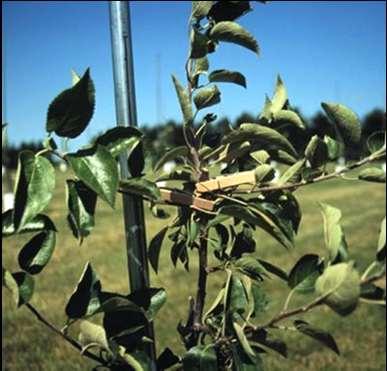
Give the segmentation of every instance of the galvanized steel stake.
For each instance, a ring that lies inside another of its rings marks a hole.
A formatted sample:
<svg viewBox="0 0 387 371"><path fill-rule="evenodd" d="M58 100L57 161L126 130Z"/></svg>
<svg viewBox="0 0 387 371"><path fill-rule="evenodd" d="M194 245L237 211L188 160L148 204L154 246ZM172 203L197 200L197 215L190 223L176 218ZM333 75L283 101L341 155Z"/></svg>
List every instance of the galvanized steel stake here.
<svg viewBox="0 0 387 371"><path fill-rule="evenodd" d="M137 126L137 119L134 76L130 20L130 12L129 1L111 1L109 4L112 51L117 126ZM124 194L123 197L123 204L129 277L129 281L131 292L149 287L149 278L148 263L146 251L146 241L143 204L142 199L138 197ZM152 361L154 371L156 355L154 341L153 325L150 323L146 330L146 335L154 342L148 345L147 352ZM127 161L127 155L121 155L120 160L121 177L124 179L130 176Z"/></svg>

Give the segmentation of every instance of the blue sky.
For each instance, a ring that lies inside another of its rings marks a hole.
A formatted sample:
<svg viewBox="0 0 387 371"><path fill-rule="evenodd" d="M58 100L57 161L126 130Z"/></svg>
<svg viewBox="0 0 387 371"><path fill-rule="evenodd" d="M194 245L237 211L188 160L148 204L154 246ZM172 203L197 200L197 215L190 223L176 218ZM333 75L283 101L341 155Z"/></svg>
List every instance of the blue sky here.
<svg viewBox="0 0 387 371"><path fill-rule="evenodd" d="M237 45L222 43L215 54L210 54L210 69L225 68L242 72L247 78L248 89L230 84L221 84L222 103L212 108L211 112L234 119L244 110L258 115L262 108L266 92L271 96L277 73L281 75L287 87L292 104L299 107L309 117L319 110L321 101L341 102L355 110L360 117L375 107L385 109L386 91L386 33L385 2L315 1L273 1L265 5L252 1L253 11L238 21L257 38L261 51L260 57ZM96 88L96 110L90 125L79 139L71 140L75 144L83 144L95 134L115 124L115 118L108 5L105 1L86 2L82 1L44 2L2 1L3 45L3 112L9 125L8 134L10 143L43 139L47 107L53 98L71 84L70 68L74 68L80 75L89 66ZM180 120L180 112L170 76L174 72L184 83L184 65L187 54L187 25L191 4L186 1L133 1L131 5L131 12L138 118L140 126L156 124L160 115L156 109L157 54L161 71L160 86L162 107L161 118Z"/></svg>

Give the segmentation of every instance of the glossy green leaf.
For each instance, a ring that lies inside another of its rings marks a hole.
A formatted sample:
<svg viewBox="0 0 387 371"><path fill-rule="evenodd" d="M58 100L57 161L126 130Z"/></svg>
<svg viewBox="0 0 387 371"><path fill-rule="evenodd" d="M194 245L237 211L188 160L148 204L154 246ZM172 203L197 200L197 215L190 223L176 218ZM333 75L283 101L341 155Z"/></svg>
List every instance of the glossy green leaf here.
<svg viewBox="0 0 387 371"><path fill-rule="evenodd" d="M320 275L321 268L320 259L318 255L311 254L307 254L300 258L291 270L288 276L288 286L297 292L302 294L306 294L314 292L315 287L315 283L317 279Z"/></svg>
<svg viewBox="0 0 387 371"><path fill-rule="evenodd" d="M228 295L228 300L227 310L234 314L235 313L241 314L245 312L248 302L247 294L245 288L241 279L233 274L230 281L228 286L228 290L226 295Z"/></svg>
<svg viewBox="0 0 387 371"><path fill-rule="evenodd" d="M372 283L367 282L369 283L362 283L360 289L360 298L363 298L369 300L381 301L385 301L386 295L386 290L379 287Z"/></svg>
<svg viewBox="0 0 387 371"><path fill-rule="evenodd" d="M324 231L325 245L328 251L329 255L329 260L333 262L342 261L347 260L347 246L345 238L340 222L342 214L340 210L329 205L324 203L319 203L321 208L324 221Z"/></svg>
<svg viewBox="0 0 387 371"><path fill-rule="evenodd" d="M188 147L186 146L179 146L171 149L166 152L157 162L154 167L155 172L161 169L164 164L169 161L174 160L179 157L184 156L182 157L188 156L189 152Z"/></svg>
<svg viewBox="0 0 387 371"><path fill-rule="evenodd" d="M127 160L128 168L131 177L138 177L143 176L143 172L145 165L144 152L143 147L143 143L140 141L133 149L130 154Z"/></svg>
<svg viewBox="0 0 387 371"><path fill-rule="evenodd" d="M184 354L182 359L184 371L218 371L217 359L213 344L208 345L198 345L190 348L188 352Z"/></svg>
<svg viewBox="0 0 387 371"><path fill-rule="evenodd" d="M378 261L384 261L386 257L386 217L385 217L382 222L380 226L380 231L377 248L377 252L376 257Z"/></svg>
<svg viewBox="0 0 387 371"><path fill-rule="evenodd" d="M221 21L223 22L216 23L210 31L209 36L212 40L217 41L229 42L237 44L242 46L254 52L258 55L259 53L259 47L257 42L253 36L247 31L243 27L236 23L231 21Z"/></svg>
<svg viewBox="0 0 387 371"><path fill-rule="evenodd" d="M263 362L259 354L255 353L254 360L251 360L245 353L242 347L238 344L232 346L233 359L233 370L238 371L263 371L264 369Z"/></svg>
<svg viewBox="0 0 387 371"><path fill-rule="evenodd" d="M321 103L322 107L328 116L335 124L345 144L352 145L358 144L361 138L361 127L360 122L356 114L351 110L347 107L341 104L331 103Z"/></svg>
<svg viewBox="0 0 387 371"><path fill-rule="evenodd" d="M77 286L71 296L65 308L66 315L70 318L79 318L91 316L99 310L101 306L100 296L101 290L101 284L89 261L85 266L85 267Z"/></svg>
<svg viewBox="0 0 387 371"><path fill-rule="evenodd" d="M339 349L333 337L326 331L316 327L312 326L306 322L301 320L295 320L294 323L295 326L298 331L318 341L333 351L337 354L340 355Z"/></svg>
<svg viewBox="0 0 387 371"><path fill-rule="evenodd" d="M314 135L310 140L305 150L305 157L309 162L312 168L316 168L326 164L329 158L328 148L325 142L316 135Z"/></svg>
<svg viewBox="0 0 387 371"><path fill-rule="evenodd" d="M290 167L281 175L276 184L279 186L284 185L289 182L292 178L297 176L305 165L305 159L303 159L298 161Z"/></svg>
<svg viewBox="0 0 387 371"><path fill-rule="evenodd" d="M272 159L280 163L288 165L292 165L296 163L297 162L297 158L288 154L288 153L282 150L270 150L269 153Z"/></svg>
<svg viewBox="0 0 387 371"><path fill-rule="evenodd" d="M273 114L277 114L278 112L284 108L285 104L288 99L288 96L286 88L280 76L278 74L277 78L274 94L271 100L271 111Z"/></svg>
<svg viewBox="0 0 387 371"><path fill-rule="evenodd" d="M193 99L196 107L199 110L216 104L220 102L220 98L221 94L219 90L216 85L213 85L213 86L202 88L196 93Z"/></svg>
<svg viewBox="0 0 387 371"><path fill-rule="evenodd" d="M242 157L248 153L251 149L251 144L247 141L243 141L245 142L238 143L240 142L227 144L224 148L222 152L220 152L218 158L213 162L216 164L221 162L230 163L234 161L234 160Z"/></svg>
<svg viewBox="0 0 387 371"><path fill-rule="evenodd" d="M25 272L21 272L11 273L3 267L2 270L3 286L7 287L11 291L14 301L18 307L28 302L31 298L33 294L34 288L34 281L32 276Z"/></svg>
<svg viewBox="0 0 387 371"><path fill-rule="evenodd" d="M89 235L94 226L94 217L97 198L96 193L89 188L81 181L68 180L66 181L67 189L67 204L69 213L67 217L70 227L74 236L79 239L80 243L82 243L84 237Z"/></svg>
<svg viewBox="0 0 387 371"><path fill-rule="evenodd" d="M239 129L232 132L224 137L222 142L225 144L227 143L231 143L249 141L252 143L261 144L263 149L281 149L293 156L297 157L297 153L290 142L281 134L277 131L268 127L253 123L243 123Z"/></svg>
<svg viewBox="0 0 387 371"><path fill-rule="evenodd" d="M327 295L324 300L324 303L337 313L343 316L350 314L356 308L360 292L360 280L358 272L353 267L353 262L348 263L340 263L333 265L327 267L323 273L317 280L315 286L317 294L322 295Z"/></svg>
<svg viewBox="0 0 387 371"><path fill-rule="evenodd" d="M369 181L370 182L385 183L386 181L386 173L380 168L374 167L370 167L368 168L363 170L359 173L358 178L361 180Z"/></svg>
<svg viewBox="0 0 387 371"><path fill-rule="evenodd" d="M150 181L143 178L131 178L124 180L120 181L120 187L125 193L129 193L141 196L146 198L150 200L156 200L160 199L160 191L156 184L156 183Z"/></svg>
<svg viewBox="0 0 387 371"><path fill-rule="evenodd" d="M112 207L114 207L118 185L118 170L116 162L107 148L98 144L97 146L89 149L80 150L75 153L71 153L65 156L77 177Z"/></svg>
<svg viewBox="0 0 387 371"><path fill-rule="evenodd" d="M162 244L166 233L168 231L168 227L165 227L159 231L152 239L150 242L148 251L148 255L149 261L156 274L158 273L158 269L159 257L161 249Z"/></svg>
<svg viewBox="0 0 387 371"><path fill-rule="evenodd" d="M210 73L207 79L211 82L228 82L236 84L242 86L246 88L246 80L244 76L240 73L235 71L231 71L223 69L219 69L221 70L215 70Z"/></svg>
<svg viewBox="0 0 387 371"><path fill-rule="evenodd" d="M293 125L301 129L305 129L305 126L299 115L295 112L290 110L281 109L278 111L273 113L273 118L275 122L276 126L281 126L286 125L288 124Z"/></svg>
<svg viewBox="0 0 387 371"><path fill-rule="evenodd" d="M192 121L193 117L192 108L191 102L187 91L181 84L178 80L173 74L172 78L176 91L180 105L183 114L184 124L186 125L190 125Z"/></svg>
<svg viewBox="0 0 387 371"><path fill-rule="evenodd" d="M35 236L26 244L23 247L20 251L18 257L19 266L25 271L31 274L37 274L41 272L43 268L47 265L53 253L55 247L56 239L56 232L51 230L52 231L45 231L40 233Z"/></svg>
<svg viewBox="0 0 387 371"><path fill-rule="evenodd" d="M81 79L81 78L72 68L71 70L72 86L75 86Z"/></svg>
<svg viewBox="0 0 387 371"><path fill-rule="evenodd" d="M56 231L55 226L51 220L48 216L42 214L38 214L29 222L24 225L18 232L18 234L38 232L45 230L50 231ZM7 237L12 235L16 233L14 226L13 219L14 209L10 209L2 214L2 237Z"/></svg>
<svg viewBox="0 0 387 371"><path fill-rule="evenodd" d="M86 128L93 114L95 103L95 91L93 82L90 77L89 69L88 68L82 77L73 87L62 92L52 101L48 109L46 127L47 132L55 132L58 136L65 137L74 138L81 134Z"/></svg>
<svg viewBox="0 0 387 371"><path fill-rule="evenodd" d="M122 153L127 153L129 157L135 147L138 145L143 134L135 127L128 127L121 126L110 129L96 139L95 144L103 145L108 149L113 157L116 157Z"/></svg>
<svg viewBox="0 0 387 371"><path fill-rule="evenodd" d="M40 156L36 156L30 151L24 151L20 153L16 179L15 203L13 220L16 230L19 231L28 223L32 220L42 211L46 208L50 201L55 187L55 170L47 158Z"/></svg>
<svg viewBox="0 0 387 371"><path fill-rule="evenodd" d="M148 308L147 309L147 315L150 320L154 319L161 308L165 303L167 299L166 291L162 288L150 288L146 291L148 291L150 298L150 304Z"/></svg>
<svg viewBox="0 0 387 371"><path fill-rule="evenodd" d="M201 58L195 59L194 62L193 72L192 74L194 78L198 78L198 75L207 73L207 72L209 68L209 62L207 57L203 57Z"/></svg>

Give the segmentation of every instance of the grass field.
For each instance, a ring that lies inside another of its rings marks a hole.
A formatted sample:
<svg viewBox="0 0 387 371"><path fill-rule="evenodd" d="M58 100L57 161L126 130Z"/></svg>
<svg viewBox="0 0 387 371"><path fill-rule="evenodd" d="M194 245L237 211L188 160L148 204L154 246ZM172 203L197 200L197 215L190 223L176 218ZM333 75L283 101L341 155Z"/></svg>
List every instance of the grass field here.
<svg viewBox="0 0 387 371"><path fill-rule="evenodd" d="M64 307L76 284L86 261L90 261L101 280L104 290L125 293L128 289L122 215L120 201L115 212L101 202L97 205L96 228L80 248L72 236L65 220L65 204L64 177L60 174L54 198L47 212L55 222L59 231L55 253L50 263L37 278L32 303L51 321L61 328L65 321ZM265 234L257 235L258 246L256 254L289 270L299 257L306 253L324 254L321 215L315 201L323 201L341 209L343 214L342 222L352 257L359 261L359 268L363 269L371 260L375 251L380 223L385 214L385 185L347 181L330 181L299 190L296 194L302 206L303 218L294 251L287 251ZM287 341L289 352L288 360L273 354L264 355L266 369L270 371L284 370L315 371L382 371L386 368L385 345L385 308L361 303L355 313L346 318L340 317L324 306L305 317L309 322L332 332L341 350L340 357L312 340L296 333L278 333L279 337ZM7 290L3 290L2 324L3 334L3 370L17 371L22 370L39 371L88 370L94 363L82 357L58 336L52 333L36 320L26 308L14 309L10 294ZM188 273L180 266L174 268L170 262L168 245L163 247L159 274L150 276L153 287L167 287L168 301L160 312L155 325L158 352L167 345L177 352L182 351L182 346L175 328L179 319L186 320L187 296L194 294L197 270L192 256L192 270ZM13 271L17 270L17 253L28 237L10 238L3 240L3 265ZM287 293L286 286L274 278L264 284L272 296L267 316L271 316L282 306ZM166 221L155 219L146 212L147 238L151 238ZM222 272L209 277L208 301L223 282ZM300 304L305 297L295 297L290 306Z"/></svg>

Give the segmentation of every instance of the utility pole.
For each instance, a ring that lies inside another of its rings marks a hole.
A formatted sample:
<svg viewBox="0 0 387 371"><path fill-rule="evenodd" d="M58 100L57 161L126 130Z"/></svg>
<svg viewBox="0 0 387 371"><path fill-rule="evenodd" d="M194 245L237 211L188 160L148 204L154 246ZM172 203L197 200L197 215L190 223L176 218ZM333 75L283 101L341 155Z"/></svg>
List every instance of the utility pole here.
<svg viewBox="0 0 387 371"><path fill-rule="evenodd" d="M110 17L111 43L112 47L113 67L115 93L116 117L118 126L137 126L137 118L133 58L130 19L130 1L112 1L109 3ZM149 276L146 241L143 202L141 197L123 194L123 205L129 278L129 284L131 292L148 288L149 286ZM156 356L153 325L151 322L145 330L145 335L154 342L147 344L147 353L152 362L152 370L156 370ZM120 164L121 178L125 179L130 176L127 159L128 155L122 154L120 157Z"/></svg>

